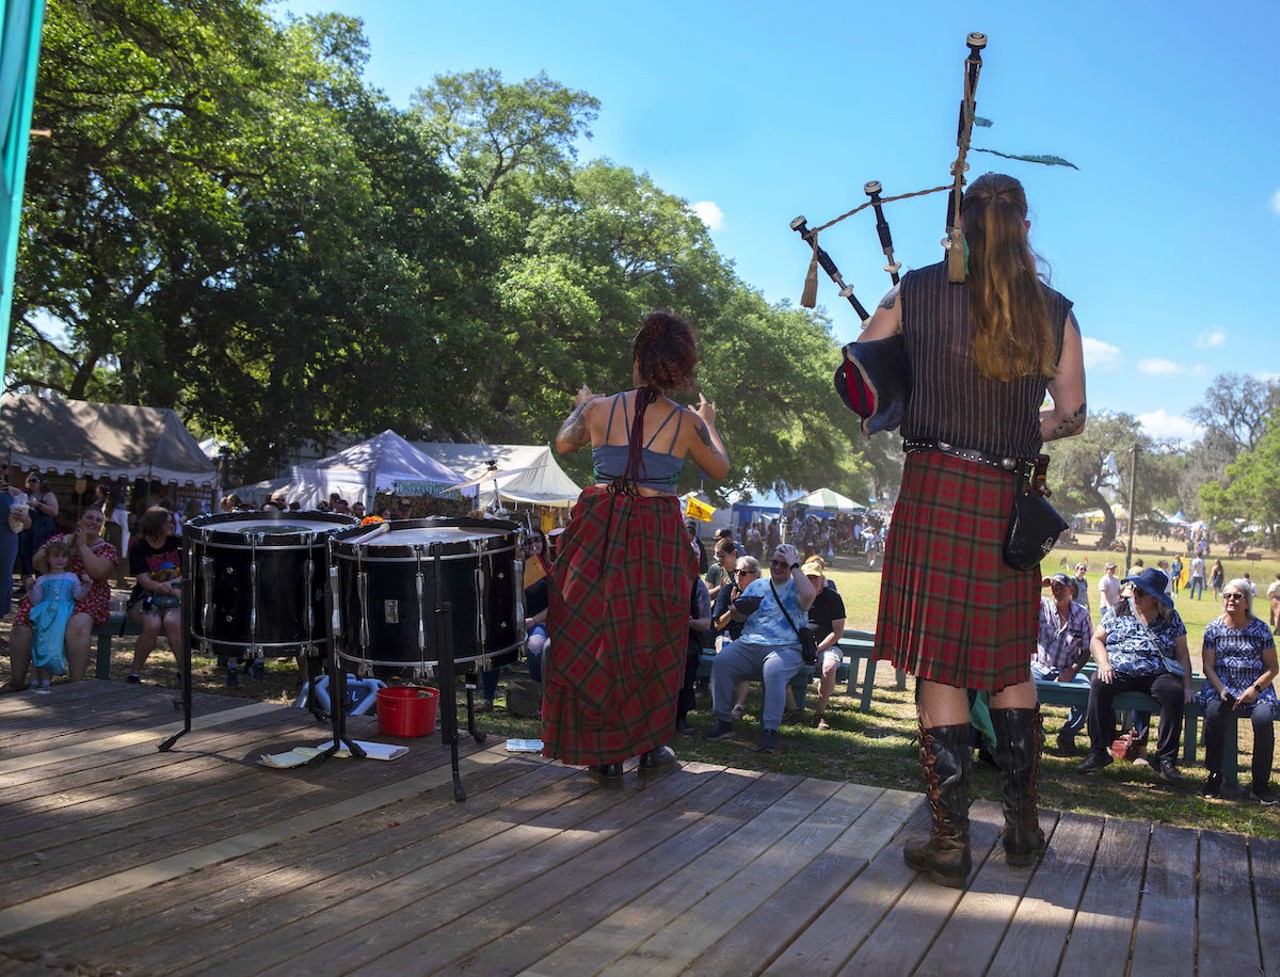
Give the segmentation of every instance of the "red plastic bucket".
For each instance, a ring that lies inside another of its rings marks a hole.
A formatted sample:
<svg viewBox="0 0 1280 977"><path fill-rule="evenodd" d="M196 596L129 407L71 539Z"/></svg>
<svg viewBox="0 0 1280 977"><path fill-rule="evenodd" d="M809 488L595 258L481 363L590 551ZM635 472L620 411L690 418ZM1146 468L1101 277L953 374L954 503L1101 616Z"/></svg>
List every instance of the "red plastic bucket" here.
<svg viewBox="0 0 1280 977"><path fill-rule="evenodd" d="M439 693L435 688L410 686L406 687L390 687L378 689L376 695L376 709L379 731L382 735L405 738L430 735L435 729Z"/></svg>

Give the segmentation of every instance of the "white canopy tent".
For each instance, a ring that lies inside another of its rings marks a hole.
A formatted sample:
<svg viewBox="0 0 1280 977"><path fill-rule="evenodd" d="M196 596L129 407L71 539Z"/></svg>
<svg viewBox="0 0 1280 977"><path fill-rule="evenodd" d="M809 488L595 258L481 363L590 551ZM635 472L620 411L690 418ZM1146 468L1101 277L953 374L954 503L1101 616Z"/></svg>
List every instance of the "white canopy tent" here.
<svg viewBox="0 0 1280 977"><path fill-rule="evenodd" d="M322 459L292 468L291 484L288 490L289 499L308 507L336 492L351 503L361 502L369 507L378 491L407 495L439 494L448 487L464 480L465 476L428 456L393 431L387 430L367 440Z"/></svg>
<svg viewBox="0 0 1280 977"><path fill-rule="evenodd" d="M438 442L412 442L413 446L436 461L459 473L454 484L478 479L482 499L496 487L500 500L510 502L566 508L575 503L582 490L559 466L551 449L544 445L510 445L462 444ZM485 478L491 464L496 465L499 473L494 479Z"/></svg>

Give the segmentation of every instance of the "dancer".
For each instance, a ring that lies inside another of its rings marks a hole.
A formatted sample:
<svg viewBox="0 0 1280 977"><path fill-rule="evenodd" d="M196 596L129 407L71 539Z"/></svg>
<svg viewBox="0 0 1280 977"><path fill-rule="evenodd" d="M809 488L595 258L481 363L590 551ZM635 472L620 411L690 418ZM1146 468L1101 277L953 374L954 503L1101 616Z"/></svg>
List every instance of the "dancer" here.
<svg viewBox="0 0 1280 977"><path fill-rule="evenodd" d="M562 454L591 444L597 483L582 492L560 542L554 562L547 625L556 649L544 664L543 738L545 754L567 763L589 765L597 778L621 778L623 761L639 754L641 769L658 772L674 768L675 754L665 744L675 730L675 707L684 669L690 591L697 568L674 492L687 455L711 478L724 478L729 460L715 427L715 405L700 397L696 408L681 408L668 394L692 384L698 355L692 330L680 316L658 311L647 315L633 345L633 389L604 398L583 386L555 441Z"/></svg>
<svg viewBox="0 0 1280 977"><path fill-rule="evenodd" d="M970 761L968 689L990 691L999 763L1004 771L1005 849L1009 865L1030 865L1045 845L1035 806L1042 733L1030 663L1036 649L1039 568L1018 572L1003 562L1002 546L1020 472L1032 465L1044 442L1080 433L1086 420L1082 339L1068 299L1042 283L1028 235L1027 204L1022 185L1010 176L987 174L974 181L961 201L961 226L968 254L966 282L951 285L944 262L908 274L885 297L858 343L901 335L914 383L902 426L907 455L900 494L886 546L877 631L878 656L916 675L922 758L933 819L931 838L904 848L906 862L943 885L963 887L971 866L968 819ZM1053 406L1041 410L1047 387Z"/></svg>

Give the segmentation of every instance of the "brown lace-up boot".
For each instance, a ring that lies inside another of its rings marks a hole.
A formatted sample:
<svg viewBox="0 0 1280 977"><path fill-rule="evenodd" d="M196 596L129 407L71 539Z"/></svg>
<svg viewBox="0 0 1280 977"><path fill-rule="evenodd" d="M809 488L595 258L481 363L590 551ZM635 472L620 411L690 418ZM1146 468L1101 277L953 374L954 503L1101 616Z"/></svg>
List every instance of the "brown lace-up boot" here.
<svg viewBox="0 0 1280 977"><path fill-rule="evenodd" d="M922 762L925 776L926 794L932 810L933 824L930 838L923 842L909 842L904 845L904 859L909 866L941 885L964 888L971 866L969 831L969 776L971 764L970 725L964 724L920 729Z"/></svg>
<svg viewBox="0 0 1280 977"><path fill-rule="evenodd" d="M1003 772L1003 804L1005 823L1002 839L1008 865L1016 867L1032 865L1045 848L1045 837L1039 824L1036 802L1043 736L1038 707L1031 709L991 709L990 713L996 736L996 759Z"/></svg>

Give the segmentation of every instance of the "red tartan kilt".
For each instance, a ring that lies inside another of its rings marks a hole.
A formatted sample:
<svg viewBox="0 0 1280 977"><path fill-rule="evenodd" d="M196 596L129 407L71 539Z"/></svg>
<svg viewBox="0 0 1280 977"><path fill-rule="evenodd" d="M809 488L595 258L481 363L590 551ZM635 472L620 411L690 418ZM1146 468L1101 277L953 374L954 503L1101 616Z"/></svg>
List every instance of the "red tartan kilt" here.
<svg viewBox="0 0 1280 977"><path fill-rule="evenodd" d="M698 570L675 496L650 497L614 496L602 487L588 487L575 506L552 569L547 626L551 644L544 661L543 737L545 754L571 764L600 764L625 760L665 743L674 733L677 696L684 674L690 592Z"/></svg>
<svg viewBox="0 0 1280 977"><path fill-rule="evenodd" d="M1018 572L1007 566L1002 559L1002 544L1012 504L1015 478L992 467L964 461L938 452L914 452L907 455L899 500L894 512L886 547L876 636L878 656L919 677L957 687L993 691L1029 680L1035 646L1041 575L1039 569Z"/></svg>

